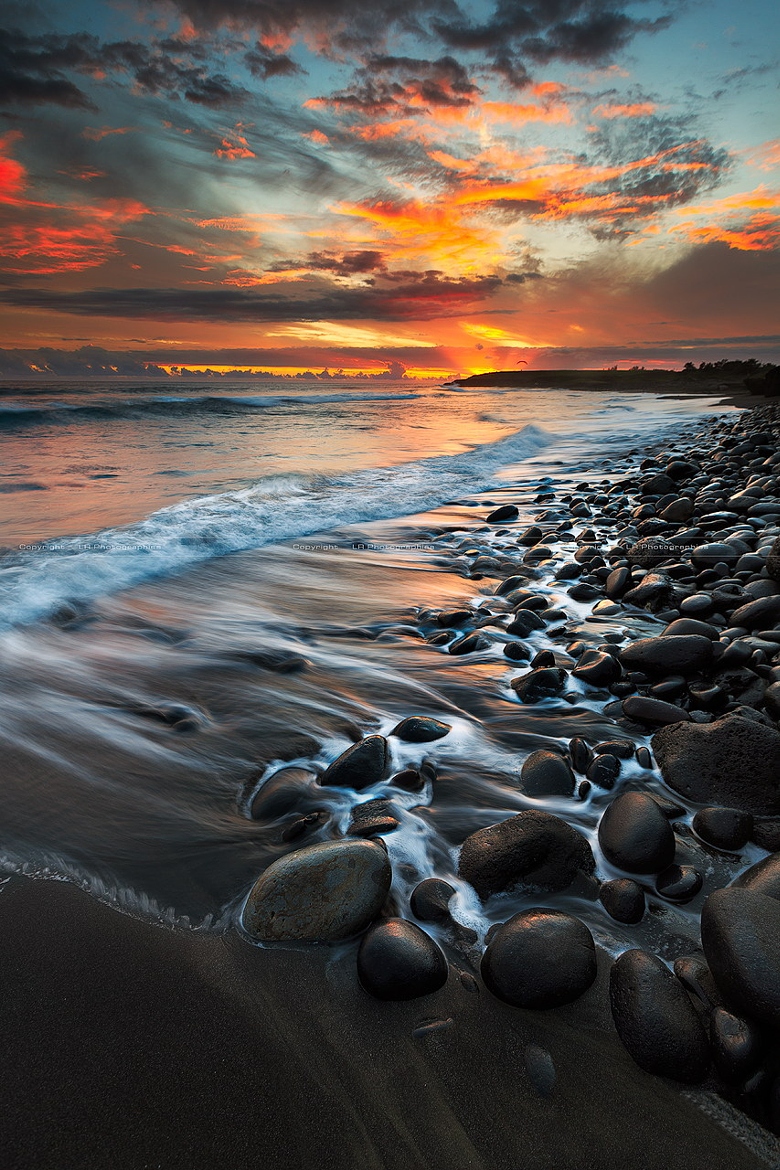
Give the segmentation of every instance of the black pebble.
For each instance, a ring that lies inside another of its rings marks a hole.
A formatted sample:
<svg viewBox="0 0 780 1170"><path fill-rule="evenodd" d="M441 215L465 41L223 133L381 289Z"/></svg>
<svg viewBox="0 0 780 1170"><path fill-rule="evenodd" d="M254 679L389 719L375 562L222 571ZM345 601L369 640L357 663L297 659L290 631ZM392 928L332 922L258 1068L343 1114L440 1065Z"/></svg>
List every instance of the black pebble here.
<svg viewBox="0 0 780 1170"><path fill-rule="evenodd" d="M410 900L410 907L415 917L424 922L447 922L451 919L448 906L456 891L448 882L439 878L428 878L419 883L412 892Z"/></svg>
<svg viewBox="0 0 780 1170"><path fill-rule="evenodd" d="M362 939L357 956L357 971L359 980L364 989L376 998L383 1000L407 1000L430 994L441 988L447 980L448 968L445 956L436 943L416 925L403 919L394 918L371 926Z"/></svg>
<svg viewBox="0 0 780 1170"><path fill-rule="evenodd" d="M744 847L750 839L753 832L754 820L752 815L741 810L720 806L703 808L695 814L692 824L695 833L706 843L718 849L729 851L738 850Z"/></svg>
<svg viewBox="0 0 780 1170"><path fill-rule="evenodd" d="M668 821L656 802L647 794L636 792L626 792L615 798L602 816L598 829L598 841L607 860L619 868L635 874L656 873L668 867L673 861L675 850L674 834Z"/></svg>
<svg viewBox="0 0 780 1170"><path fill-rule="evenodd" d="M602 883L599 892L599 898L608 914L616 921L626 924L635 924L643 918L645 911L645 895L641 887L631 879L616 879Z"/></svg>
<svg viewBox="0 0 780 1170"><path fill-rule="evenodd" d="M613 788L616 780L620 773L620 762L617 757L609 753L605 753L594 758L588 767L586 773L587 779L599 787L609 790Z"/></svg>
<svg viewBox="0 0 780 1170"><path fill-rule="evenodd" d="M671 901L682 904L691 900L701 890L703 882L702 873L690 866L671 865L658 875L656 882L656 890L663 897Z"/></svg>
<svg viewBox="0 0 780 1170"><path fill-rule="evenodd" d="M557 1007L578 998L595 980L597 969L595 945L589 930L580 920L558 911L533 909L516 914L500 927L492 938L482 959L481 974L488 989L500 999L519 1007L537 1009Z"/></svg>

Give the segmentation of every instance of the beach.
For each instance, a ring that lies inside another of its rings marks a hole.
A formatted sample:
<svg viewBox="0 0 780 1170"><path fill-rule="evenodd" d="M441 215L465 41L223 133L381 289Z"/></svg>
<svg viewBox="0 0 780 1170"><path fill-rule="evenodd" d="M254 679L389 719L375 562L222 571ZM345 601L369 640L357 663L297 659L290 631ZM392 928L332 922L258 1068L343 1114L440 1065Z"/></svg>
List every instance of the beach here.
<svg viewBox="0 0 780 1170"><path fill-rule="evenodd" d="M2 1139L14 1167L287 1167L595 1170L774 1166L779 1161L776 1051L758 1040L778 1027L780 963L772 932L778 897L780 689L778 410L772 404L593 390L411 387L233 388L175 395L167 387L108 389L84 399L77 387L6 388L0 418L10 450L0 586L3 783L4 1034L10 1073ZM371 908L341 869L347 857L364 857L388 882ZM345 882L337 908L324 894L333 868Z"/></svg>

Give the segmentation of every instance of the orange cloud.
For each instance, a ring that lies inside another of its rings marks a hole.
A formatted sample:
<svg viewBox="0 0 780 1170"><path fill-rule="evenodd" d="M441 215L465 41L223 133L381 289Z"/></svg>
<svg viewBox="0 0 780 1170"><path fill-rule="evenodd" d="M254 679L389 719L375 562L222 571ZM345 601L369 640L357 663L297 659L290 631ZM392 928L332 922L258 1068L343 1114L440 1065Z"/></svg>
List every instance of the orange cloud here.
<svg viewBox="0 0 780 1170"><path fill-rule="evenodd" d="M22 136L17 132L12 132L0 138L0 202L14 201L23 190L26 182L26 172L22 164L5 153L6 149Z"/></svg>
<svg viewBox="0 0 780 1170"><path fill-rule="evenodd" d="M595 107L592 112L593 116L607 119L640 117L652 115L656 111L657 107L655 103L647 101L639 103L627 104L602 104Z"/></svg>
<svg viewBox="0 0 780 1170"><path fill-rule="evenodd" d="M684 224L673 230L682 231L691 243L725 242L730 248L742 251L769 251L780 247L780 216L767 213L757 213L738 226L718 225L719 224L697 226L693 224Z"/></svg>
<svg viewBox="0 0 780 1170"><path fill-rule="evenodd" d="M746 154L746 162L760 169L768 171L780 167L780 139L767 141Z"/></svg>
<svg viewBox="0 0 780 1170"><path fill-rule="evenodd" d="M87 127L81 132L81 136L88 140L97 142L109 136L116 135L123 135L129 133L134 132L135 127L120 127L114 128L105 126L100 128L92 127Z"/></svg>
<svg viewBox="0 0 780 1170"><path fill-rule="evenodd" d="M117 199L94 207L58 207L59 219L56 227L50 221L50 207L46 207L45 221L39 213L40 204L17 204L25 218L20 221L5 224L0 235L0 256L10 262L5 271L15 274L51 274L69 271L80 271L101 265L120 251L116 241L116 229L150 212L144 205L134 200Z"/></svg>
<svg viewBox="0 0 780 1170"><path fill-rule="evenodd" d="M561 103L531 104L522 104L495 102L488 101L481 104L479 108L479 114L493 121L515 125L522 125L532 122L563 123L567 124L572 122L571 112L568 107Z"/></svg>

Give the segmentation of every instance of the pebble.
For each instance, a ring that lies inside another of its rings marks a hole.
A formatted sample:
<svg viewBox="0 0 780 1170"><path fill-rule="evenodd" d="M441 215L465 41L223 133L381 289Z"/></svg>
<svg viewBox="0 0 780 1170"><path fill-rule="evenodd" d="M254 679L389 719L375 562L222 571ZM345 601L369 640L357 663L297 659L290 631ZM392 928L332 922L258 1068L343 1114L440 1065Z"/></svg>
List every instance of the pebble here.
<svg viewBox="0 0 780 1170"><path fill-rule="evenodd" d="M586 778L600 788L609 790L613 788L616 780L619 776L621 767L619 759L611 753L604 753L593 759L586 771Z"/></svg>
<svg viewBox="0 0 780 1170"><path fill-rule="evenodd" d="M636 924L644 917L645 909L645 893L639 884L631 879L625 878L603 882L599 891L599 898L608 914L616 921L626 924Z"/></svg>
<svg viewBox="0 0 780 1170"><path fill-rule="evenodd" d="M359 791L380 782L384 779L388 761L388 748L386 739L379 735L371 735L350 747L329 766L319 779L322 785L350 788Z"/></svg>
<svg viewBox="0 0 780 1170"><path fill-rule="evenodd" d="M447 961L441 949L421 928L404 919L395 918L373 925L362 938L357 957L357 974L361 985L368 993L381 1000L408 1000L428 995L440 989L447 982L448 970Z"/></svg>
<svg viewBox="0 0 780 1170"><path fill-rule="evenodd" d="M729 1004L756 1020L774 1027L780 1026L780 902L754 890L733 886L712 892L705 902L701 915L702 946L714 979Z"/></svg>
<svg viewBox="0 0 780 1170"><path fill-rule="evenodd" d="M569 742L569 750L571 757L573 766L575 771L581 774L585 773L592 759L592 753L590 748L586 741L581 737L573 737Z"/></svg>
<svg viewBox="0 0 780 1170"><path fill-rule="evenodd" d="M591 933L579 919L558 911L542 909L530 909L514 915L495 932L482 957L481 974L487 988L498 998L515 1006L528 1009L549 1009L574 1001L592 985L597 973L596 951Z"/></svg>
<svg viewBox="0 0 780 1170"><path fill-rule="evenodd" d="M486 649L490 644L489 639L477 632L472 632L451 642L448 647L449 653L453 655L462 655Z"/></svg>
<svg viewBox="0 0 780 1170"><path fill-rule="evenodd" d="M757 598L736 609L731 615L732 624L744 627L749 630L768 627L780 622L780 595Z"/></svg>
<svg viewBox="0 0 780 1170"><path fill-rule="evenodd" d="M507 504L498 507L486 517L486 523L493 523L516 520L519 516L519 510L515 505Z"/></svg>
<svg viewBox="0 0 780 1170"><path fill-rule="evenodd" d="M290 767L280 769L265 781L252 799L250 813L251 819L275 819L288 813L296 808L302 798L306 795L315 779L314 773L302 767Z"/></svg>
<svg viewBox="0 0 780 1170"><path fill-rule="evenodd" d="M693 867L685 865L671 865L660 873L656 880L656 891L661 896L676 903L683 904L693 899L703 886L703 875Z"/></svg>
<svg viewBox="0 0 780 1170"><path fill-rule="evenodd" d="M394 831L400 827L400 821L395 814L397 810L390 800L379 798L356 805L352 811L351 822L347 830L347 836L367 838L377 836Z"/></svg>
<svg viewBox="0 0 780 1170"><path fill-rule="evenodd" d="M764 724L743 717L727 715L709 724L678 723L662 728L653 736L652 747L665 782L689 801L704 804L716 803L756 814L771 815L780 810L780 733Z"/></svg>
<svg viewBox="0 0 780 1170"><path fill-rule="evenodd" d="M572 796L575 788L575 777L567 760L558 753L546 750L539 750L531 753L523 763L520 778L520 784L526 795L535 798L550 796Z"/></svg>
<svg viewBox="0 0 780 1170"><path fill-rule="evenodd" d="M611 864L630 873L642 874L657 873L667 868L673 861L675 850L674 834L668 821L656 802L647 794L636 792L627 792L616 797L604 812L598 827L598 838L603 854Z"/></svg>
<svg viewBox="0 0 780 1170"><path fill-rule="evenodd" d="M698 1016L683 987L659 958L645 951L634 949L624 952L613 964L610 975L610 1000L613 1019L620 1039L635 1062L645 1071L685 1083L697 1083L705 1079L710 1061L707 1038Z"/></svg>
<svg viewBox="0 0 780 1170"><path fill-rule="evenodd" d="M590 875L595 871L595 861L587 840L582 834L554 814L530 809L473 833L463 842L459 862L459 875L472 885L482 900L522 882L534 888L555 891L567 888L580 872Z"/></svg>
<svg viewBox="0 0 780 1170"><path fill-rule="evenodd" d="M549 1097L554 1089L556 1081L556 1072L553 1060L549 1052L537 1045L529 1044L524 1051L524 1064L531 1083L539 1095L543 1097Z"/></svg>
<svg viewBox="0 0 780 1170"><path fill-rule="evenodd" d="M534 704L548 698L556 697L562 692L566 684L567 673L564 669L557 667L547 667L533 670L526 674L512 679L510 685L515 691L522 702L526 704Z"/></svg>
<svg viewBox="0 0 780 1170"><path fill-rule="evenodd" d="M622 668L613 655L593 650L586 650L584 654L579 658L577 666L571 671L574 677L594 687L606 687L620 678Z"/></svg>
<svg viewBox="0 0 780 1170"><path fill-rule="evenodd" d="M413 716L404 719L394 728L390 734L406 742L418 743L431 742L445 737L451 729L450 725L431 717Z"/></svg>
<svg viewBox="0 0 780 1170"><path fill-rule="evenodd" d="M376 917L389 891L392 874L386 850L376 843L362 840L344 840L313 845L293 852L276 860L261 874L250 892L242 913L242 925L250 936L261 941L331 942L358 934Z"/></svg>
<svg viewBox="0 0 780 1170"><path fill-rule="evenodd" d="M743 1082L751 1076L761 1063L766 1049L766 1042L764 1037L752 1023L735 1015L721 1007L715 1007L710 1018L710 1040L714 1064L717 1071L724 1080L731 1082Z"/></svg>
<svg viewBox="0 0 780 1170"><path fill-rule="evenodd" d="M389 783L405 791L418 792L422 790L425 783L425 779L419 770L414 768L407 768L397 773L391 777Z"/></svg>
<svg viewBox="0 0 780 1170"><path fill-rule="evenodd" d="M661 636L690 635L694 634L708 638L713 642L719 639L719 630L711 624L691 617L682 617L674 620L664 629Z"/></svg>
<svg viewBox="0 0 780 1170"><path fill-rule="evenodd" d="M450 921L449 903L456 892L454 887L441 878L428 878L420 882L411 893L410 906L412 912L417 919L424 922L432 922L445 923Z"/></svg>
<svg viewBox="0 0 780 1170"><path fill-rule="evenodd" d="M688 712L680 707L662 700L645 696L635 695L625 699L622 703L622 709L627 718L649 726L661 726L691 720Z"/></svg>

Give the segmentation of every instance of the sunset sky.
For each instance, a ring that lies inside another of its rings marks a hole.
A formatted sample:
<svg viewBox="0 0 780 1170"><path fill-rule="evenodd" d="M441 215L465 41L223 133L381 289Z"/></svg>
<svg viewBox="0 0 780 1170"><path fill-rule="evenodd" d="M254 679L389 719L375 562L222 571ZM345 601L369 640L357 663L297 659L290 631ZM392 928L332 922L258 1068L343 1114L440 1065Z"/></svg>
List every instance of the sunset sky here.
<svg viewBox="0 0 780 1170"><path fill-rule="evenodd" d="M470 0L226 0L5 2L0 11L0 375L41 370L137 374L148 362L160 367L444 375L529 366L668 365L733 356L780 361L778 14L776 0Z"/></svg>

